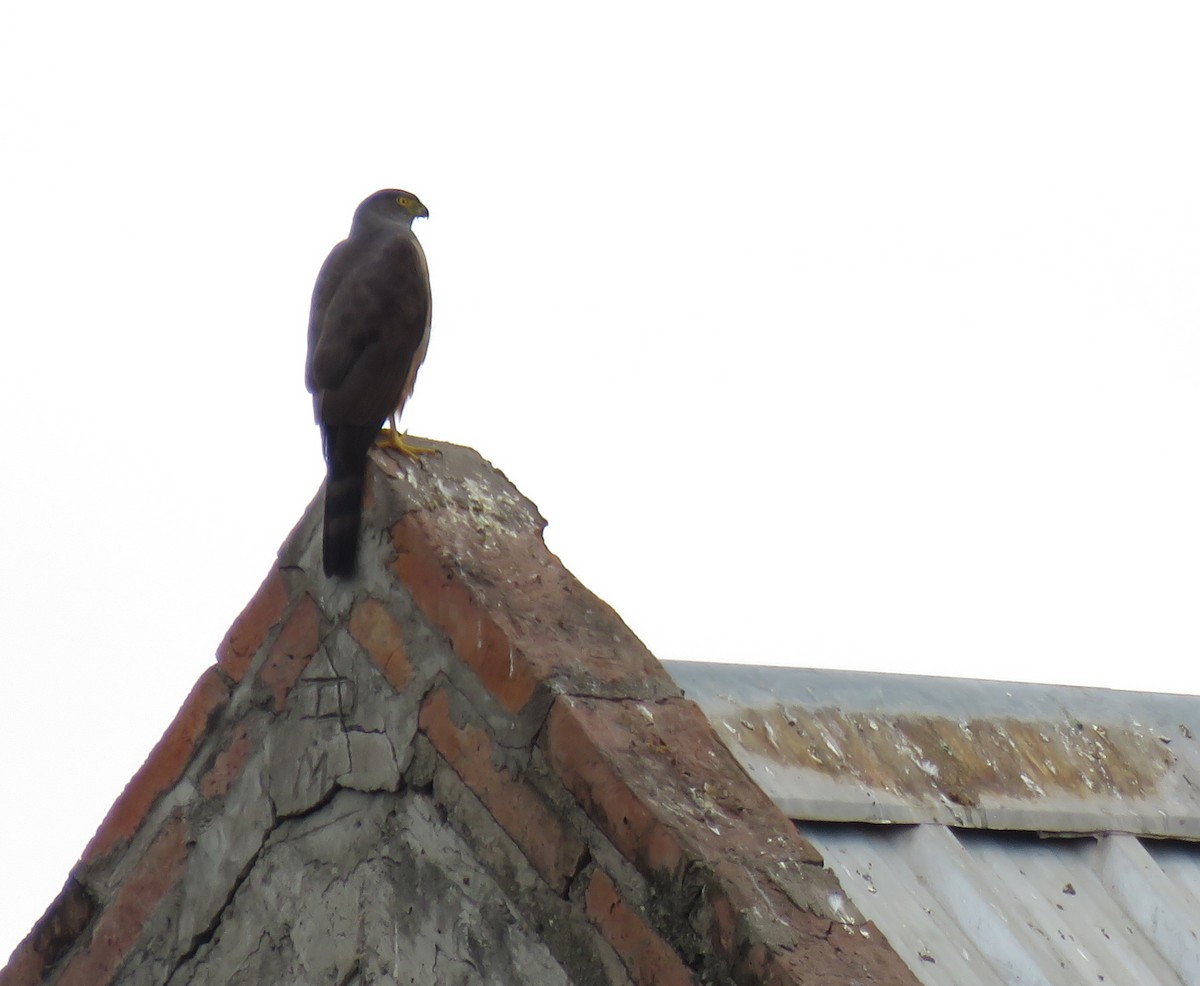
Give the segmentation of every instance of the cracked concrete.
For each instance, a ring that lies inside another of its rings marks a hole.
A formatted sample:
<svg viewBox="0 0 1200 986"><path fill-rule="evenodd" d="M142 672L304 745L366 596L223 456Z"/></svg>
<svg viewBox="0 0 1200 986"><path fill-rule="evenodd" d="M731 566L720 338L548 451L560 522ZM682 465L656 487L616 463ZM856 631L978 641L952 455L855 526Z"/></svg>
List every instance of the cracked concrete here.
<svg viewBox="0 0 1200 986"><path fill-rule="evenodd" d="M269 983L450 984L500 986L517 982L536 982L553 986L570 982L533 929L460 837L443 823L430 797L410 790L396 795L341 791L318 811L280 823L227 907L211 938L166 981L172 986L218 986Z"/></svg>
<svg viewBox="0 0 1200 986"><path fill-rule="evenodd" d="M245 716L211 736L196 758L193 770L205 773L185 790L220 792L219 801L192 801L198 834L187 855L184 874L113 981L124 986L287 983L428 984L587 983L592 977L569 978L544 941L540 907L528 912L480 861L478 849L446 821L431 792L405 788L403 775L413 758L420 690L399 696L364 651L339 627L325 638L291 690L280 715L272 717L244 699L230 704ZM620 963L610 955L606 964L613 973L596 982L621 982ZM536 877L529 873L521 877L525 894L535 892ZM569 925L563 904L556 916L565 930Z"/></svg>

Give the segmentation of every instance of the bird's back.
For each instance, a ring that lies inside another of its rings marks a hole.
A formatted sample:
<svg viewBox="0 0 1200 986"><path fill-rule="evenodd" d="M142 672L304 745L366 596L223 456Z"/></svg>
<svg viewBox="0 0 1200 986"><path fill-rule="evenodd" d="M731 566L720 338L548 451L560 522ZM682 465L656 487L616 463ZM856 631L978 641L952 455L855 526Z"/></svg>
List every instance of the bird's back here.
<svg viewBox="0 0 1200 986"><path fill-rule="evenodd" d="M322 562L327 575L350 577L355 571L366 457L385 419L398 412L408 396L427 347L431 313L428 271L423 252L407 221L360 222L359 214L374 199L387 204L385 193L377 193L359 208L351 236L333 248L317 277L310 312L306 382L313 395L315 416L321 428L327 468Z"/></svg>

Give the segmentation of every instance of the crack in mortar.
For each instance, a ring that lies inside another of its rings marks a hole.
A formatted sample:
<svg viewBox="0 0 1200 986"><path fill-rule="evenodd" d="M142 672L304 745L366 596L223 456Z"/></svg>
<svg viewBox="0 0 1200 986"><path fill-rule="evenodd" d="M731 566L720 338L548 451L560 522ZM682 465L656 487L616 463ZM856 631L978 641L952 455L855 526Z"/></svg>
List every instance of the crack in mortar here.
<svg viewBox="0 0 1200 986"><path fill-rule="evenodd" d="M271 806L271 823L265 830L258 847L238 874L229 892L206 928L194 935L189 946L172 967L165 981L169 985L181 969L194 958L201 948L212 940L239 891L254 869L272 837L284 823L305 818L327 807L342 789L335 782L323 797L303 810L283 815L278 814L272 801Z"/></svg>
<svg viewBox="0 0 1200 986"><path fill-rule="evenodd" d="M279 825L273 803L271 809L272 822L265 830L259 845L235 878L233 885L207 926L193 936L190 945L174 964L167 977L167 983L171 982L182 967L193 959L201 947L212 940L234 898L256 865L270 837Z"/></svg>

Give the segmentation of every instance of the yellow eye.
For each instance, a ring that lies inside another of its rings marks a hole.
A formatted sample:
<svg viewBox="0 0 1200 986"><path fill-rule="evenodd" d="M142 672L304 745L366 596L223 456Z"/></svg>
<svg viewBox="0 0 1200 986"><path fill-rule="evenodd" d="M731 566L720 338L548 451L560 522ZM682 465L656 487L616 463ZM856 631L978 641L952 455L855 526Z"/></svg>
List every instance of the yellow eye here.
<svg viewBox="0 0 1200 986"><path fill-rule="evenodd" d="M401 196L396 199L397 204L406 209L410 204L410 200L405 196Z"/></svg>

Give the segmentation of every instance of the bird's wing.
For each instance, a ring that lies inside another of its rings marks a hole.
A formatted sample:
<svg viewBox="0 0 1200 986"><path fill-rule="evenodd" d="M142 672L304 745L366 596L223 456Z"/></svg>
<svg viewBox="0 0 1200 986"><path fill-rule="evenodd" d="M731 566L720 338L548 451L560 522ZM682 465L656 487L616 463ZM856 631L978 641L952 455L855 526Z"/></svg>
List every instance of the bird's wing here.
<svg viewBox="0 0 1200 986"><path fill-rule="evenodd" d="M426 341L430 312L430 296L427 271L422 251L409 230L398 234L345 241L330 255L314 289L308 368L309 387L314 392L319 420L330 423L378 426L396 407Z"/></svg>
<svg viewBox="0 0 1200 986"><path fill-rule="evenodd" d="M349 239L339 242L329 253L318 274L311 299L305 371L305 386L314 396L314 406L319 421L319 392L322 386L317 382L314 365L326 315L331 301L355 260Z"/></svg>

